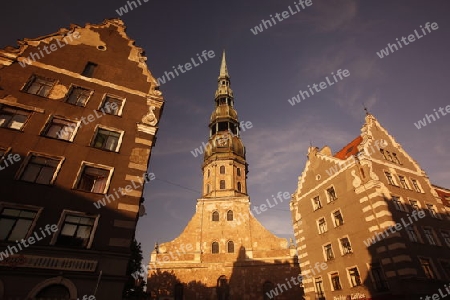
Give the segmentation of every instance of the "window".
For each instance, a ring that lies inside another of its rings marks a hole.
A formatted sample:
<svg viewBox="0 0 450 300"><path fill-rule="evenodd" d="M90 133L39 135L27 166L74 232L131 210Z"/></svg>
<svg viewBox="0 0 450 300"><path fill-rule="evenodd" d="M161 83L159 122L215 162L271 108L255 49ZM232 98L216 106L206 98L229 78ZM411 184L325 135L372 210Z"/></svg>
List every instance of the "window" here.
<svg viewBox="0 0 450 300"><path fill-rule="evenodd" d="M327 230L327 226L325 218L322 218L318 220L319 235L320 234L322 234L326 232Z"/></svg>
<svg viewBox="0 0 450 300"><path fill-rule="evenodd" d="M242 189L242 186L240 182L238 182L237 185L237 189L240 193Z"/></svg>
<svg viewBox="0 0 450 300"><path fill-rule="evenodd" d="M388 160L387 159L387 158L384 150L380 148L380 153L383 155L384 159Z"/></svg>
<svg viewBox="0 0 450 300"><path fill-rule="evenodd" d="M328 261L334 259L334 255L331 244L328 244L324 246L324 249L326 261Z"/></svg>
<svg viewBox="0 0 450 300"><path fill-rule="evenodd" d="M108 187L109 181L112 171L112 169L106 169L94 167L86 165L83 165L81 174L77 184L76 189L83 191L95 193L106 193Z"/></svg>
<svg viewBox="0 0 450 300"><path fill-rule="evenodd" d="M350 279L350 283L352 287L360 286L362 284L361 281L360 275L358 270L357 267L352 268L348 269L348 274Z"/></svg>
<svg viewBox="0 0 450 300"><path fill-rule="evenodd" d="M403 204L400 199L396 196L392 196L392 200L394 205L397 210L402 211L406 211L406 210Z"/></svg>
<svg viewBox="0 0 450 300"><path fill-rule="evenodd" d="M410 241L414 242L418 242L418 237L414 227L412 226L408 226L407 228L406 226L407 233L410 240Z"/></svg>
<svg viewBox="0 0 450 300"><path fill-rule="evenodd" d="M435 236L434 238L433 230L430 228L423 228L424 233L427 240L430 245L436 245Z"/></svg>
<svg viewBox="0 0 450 300"><path fill-rule="evenodd" d="M449 277L450 279L450 262L448 261L441 261L440 263L442 268L444 271L448 279Z"/></svg>
<svg viewBox="0 0 450 300"><path fill-rule="evenodd" d="M220 189L225 189L225 180L220 180Z"/></svg>
<svg viewBox="0 0 450 300"><path fill-rule="evenodd" d="M206 187L206 192L207 194L210 193L210 184L207 184Z"/></svg>
<svg viewBox="0 0 450 300"><path fill-rule="evenodd" d="M387 178L389 184L391 185L395 185L395 181L394 183L391 173L387 172L385 172L385 174Z"/></svg>
<svg viewBox="0 0 450 300"><path fill-rule="evenodd" d="M0 105L0 127L13 129L18 130L22 130L26 122L29 118L31 116L31 112L29 111L10 106Z"/></svg>
<svg viewBox="0 0 450 300"><path fill-rule="evenodd" d="M439 218L439 217L436 211L436 207L432 204L426 204L426 205L431 217L435 218Z"/></svg>
<svg viewBox="0 0 450 300"><path fill-rule="evenodd" d="M233 241L229 241L227 244L227 252L230 253L234 253L234 245Z"/></svg>
<svg viewBox="0 0 450 300"><path fill-rule="evenodd" d="M57 171L62 161L62 158L52 158L31 154L26 162L26 165L20 175L20 180L41 184L46 184L48 185L53 183L56 177Z"/></svg>
<svg viewBox="0 0 450 300"><path fill-rule="evenodd" d="M420 263L422 268L424 272L426 277L430 279L436 279L436 276L434 272L431 264L431 260L428 258L419 258Z"/></svg>
<svg viewBox="0 0 450 300"><path fill-rule="evenodd" d="M233 211L229 210L227 213L227 221L232 221L233 219Z"/></svg>
<svg viewBox="0 0 450 300"><path fill-rule="evenodd" d="M119 99L121 98L109 95L106 95L102 104L100 108L103 111L107 114L114 115L121 115L122 108L124 103L124 99Z"/></svg>
<svg viewBox="0 0 450 300"><path fill-rule="evenodd" d="M412 183L414 187L417 192L421 192L421 190L416 180L415 179L411 179Z"/></svg>
<svg viewBox="0 0 450 300"><path fill-rule="evenodd" d="M98 127L94 138L91 145L92 147L97 148L103 150L117 152L119 151L119 147L122 139L123 132L115 131L110 130L99 127Z"/></svg>
<svg viewBox="0 0 450 300"><path fill-rule="evenodd" d="M0 241L13 241L20 240L26 238L29 231L37 214L37 211L20 209L10 208L4 208L0 214Z"/></svg>
<svg viewBox="0 0 450 300"><path fill-rule="evenodd" d="M208 168L207 174L207 178L211 177L210 176L210 170Z"/></svg>
<svg viewBox="0 0 450 300"><path fill-rule="evenodd" d="M387 160L392 161L393 161L392 157L389 151L385 151L387 158Z"/></svg>
<svg viewBox="0 0 450 300"><path fill-rule="evenodd" d="M239 168L237 168L237 176L241 176L241 169Z"/></svg>
<svg viewBox="0 0 450 300"><path fill-rule="evenodd" d="M335 201L337 199L335 191L333 187L327 189L327 193L329 202Z"/></svg>
<svg viewBox="0 0 450 300"><path fill-rule="evenodd" d="M85 67L81 75L88 77L92 77L93 73L97 66L97 64L90 62L88 62Z"/></svg>
<svg viewBox="0 0 450 300"><path fill-rule="evenodd" d="M449 248L450 246L450 233L449 231L445 231L443 230L442 229L441 234L445 243Z"/></svg>
<svg viewBox="0 0 450 300"><path fill-rule="evenodd" d="M392 153L394 160L395 163L400 164L401 164L401 163L398 158L396 154L397 153Z"/></svg>
<svg viewBox="0 0 450 300"><path fill-rule="evenodd" d="M340 283L339 275L337 272L335 273L330 274L331 281L333 289L334 290L341 290L342 288L341 284Z"/></svg>
<svg viewBox="0 0 450 300"><path fill-rule="evenodd" d="M211 247L212 249L212 253L215 254L219 253L219 246L218 242L213 242Z"/></svg>
<svg viewBox="0 0 450 300"><path fill-rule="evenodd" d="M401 185L404 189L409 189L409 187L406 181L404 176L399 176L399 178Z"/></svg>
<svg viewBox="0 0 450 300"><path fill-rule="evenodd" d="M90 240L93 233L93 228L97 217L86 216L79 214L67 213L64 217L62 227L61 225L61 230L56 242L56 245L78 247L87 248Z"/></svg>
<svg viewBox="0 0 450 300"><path fill-rule="evenodd" d="M410 202L410 206L411 204L412 209L417 211L421 209L420 208L418 202L419 201L413 200L409 200Z"/></svg>
<svg viewBox="0 0 450 300"><path fill-rule="evenodd" d="M220 174L225 174L225 166L220 166Z"/></svg>
<svg viewBox="0 0 450 300"><path fill-rule="evenodd" d="M371 263L370 266L370 275L376 291L385 291L389 290L389 288L382 269L380 263Z"/></svg>
<svg viewBox="0 0 450 300"><path fill-rule="evenodd" d="M315 291L316 295L316 299L319 300L325 299L323 284L323 282L322 277L318 277L314 279Z"/></svg>
<svg viewBox="0 0 450 300"><path fill-rule="evenodd" d="M53 79L50 79L35 75L33 75L30 79L26 86L25 85L24 91L30 94L32 94L44 97L48 97L49 93L57 81Z"/></svg>
<svg viewBox="0 0 450 300"><path fill-rule="evenodd" d="M345 238L342 238L338 241L340 241L341 248L342 250L342 254L344 255L352 253L352 248L349 240L346 236Z"/></svg>
<svg viewBox="0 0 450 300"><path fill-rule="evenodd" d="M92 93L93 92L87 89L75 86L72 86L69 91L66 101L67 103L72 104L78 106L82 106L82 107L86 106L86 104Z"/></svg>
<svg viewBox="0 0 450 300"><path fill-rule="evenodd" d="M322 208L322 206L319 196L317 196L313 198L313 207L314 211L318 209Z"/></svg>
<svg viewBox="0 0 450 300"><path fill-rule="evenodd" d="M52 117L44 130L43 135L47 137L59 139L61 140L72 141L74 136L74 133L77 127L77 123L64 119L60 117Z"/></svg>
<svg viewBox="0 0 450 300"><path fill-rule="evenodd" d="M340 211L341 210L338 210L334 212L333 215L335 226L336 227L338 227L344 224L342 215Z"/></svg>
<svg viewBox="0 0 450 300"><path fill-rule="evenodd" d="M216 211L215 210L212 214L212 221L219 221L219 213Z"/></svg>

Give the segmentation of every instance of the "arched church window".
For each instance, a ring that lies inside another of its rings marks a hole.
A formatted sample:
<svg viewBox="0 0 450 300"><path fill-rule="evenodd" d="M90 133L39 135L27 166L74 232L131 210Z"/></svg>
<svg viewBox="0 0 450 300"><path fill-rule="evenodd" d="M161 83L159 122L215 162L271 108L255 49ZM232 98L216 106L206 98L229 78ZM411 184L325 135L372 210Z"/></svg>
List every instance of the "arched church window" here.
<svg viewBox="0 0 450 300"><path fill-rule="evenodd" d="M220 189L225 189L225 180L220 180Z"/></svg>
<svg viewBox="0 0 450 300"><path fill-rule="evenodd" d="M215 254L219 253L219 246L218 242L213 242L212 245L212 253Z"/></svg>
<svg viewBox="0 0 450 300"><path fill-rule="evenodd" d="M219 221L219 213L216 211L215 210L212 214L212 221Z"/></svg>
<svg viewBox="0 0 450 300"><path fill-rule="evenodd" d="M227 213L227 221L232 221L233 219L233 211L231 210L230 209Z"/></svg>
<svg viewBox="0 0 450 300"><path fill-rule="evenodd" d="M241 169L239 168L237 168L237 176L241 176Z"/></svg>
<svg viewBox="0 0 450 300"><path fill-rule="evenodd" d="M225 166L220 166L220 174L225 174Z"/></svg>
<svg viewBox="0 0 450 300"><path fill-rule="evenodd" d="M206 192L207 194L210 193L210 184L207 184L206 188Z"/></svg>
<svg viewBox="0 0 450 300"><path fill-rule="evenodd" d="M207 178L211 177L210 176L210 170L208 168L207 174Z"/></svg>
<svg viewBox="0 0 450 300"><path fill-rule="evenodd" d="M233 241L229 241L227 244L227 252L230 253L234 253L234 243Z"/></svg>
<svg viewBox="0 0 450 300"><path fill-rule="evenodd" d="M239 192L241 192L242 186L240 182L237 183L237 188Z"/></svg>

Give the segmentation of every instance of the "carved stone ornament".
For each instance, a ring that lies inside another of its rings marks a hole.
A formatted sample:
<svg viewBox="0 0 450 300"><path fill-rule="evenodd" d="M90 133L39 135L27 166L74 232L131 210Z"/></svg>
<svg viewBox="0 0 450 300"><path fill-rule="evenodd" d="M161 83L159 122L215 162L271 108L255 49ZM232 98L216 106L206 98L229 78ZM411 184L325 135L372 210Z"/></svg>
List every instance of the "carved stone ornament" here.
<svg viewBox="0 0 450 300"><path fill-rule="evenodd" d="M151 106L149 107L149 111L142 119L142 123L146 124L147 125L154 126L156 125L158 121L153 111L156 109L155 106Z"/></svg>

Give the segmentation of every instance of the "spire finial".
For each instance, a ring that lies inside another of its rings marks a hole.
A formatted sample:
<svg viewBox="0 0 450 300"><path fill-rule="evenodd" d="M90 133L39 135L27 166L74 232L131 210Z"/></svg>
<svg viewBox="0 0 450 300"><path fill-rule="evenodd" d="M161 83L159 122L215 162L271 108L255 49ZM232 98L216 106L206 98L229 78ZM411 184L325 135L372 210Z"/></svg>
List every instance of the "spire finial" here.
<svg viewBox="0 0 450 300"><path fill-rule="evenodd" d="M220 74L219 76L220 78L225 77L229 77L228 70L227 71L226 57L225 50L223 50L222 61L220 70Z"/></svg>
<svg viewBox="0 0 450 300"><path fill-rule="evenodd" d="M370 115L370 114L367 108L364 103L362 104L366 113L366 115Z"/></svg>

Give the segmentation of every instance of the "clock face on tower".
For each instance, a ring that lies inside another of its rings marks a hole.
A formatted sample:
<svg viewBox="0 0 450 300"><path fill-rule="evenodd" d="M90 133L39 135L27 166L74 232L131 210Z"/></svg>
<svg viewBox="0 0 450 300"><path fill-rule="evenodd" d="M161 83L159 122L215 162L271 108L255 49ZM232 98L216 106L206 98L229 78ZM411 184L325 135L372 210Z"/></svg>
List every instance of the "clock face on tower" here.
<svg viewBox="0 0 450 300"><path fill-rule="evenodd" d="M221 136L217 136L215 140L218 147L227 147L228 145L229 139L227 135L219 135Z"/></svg>

